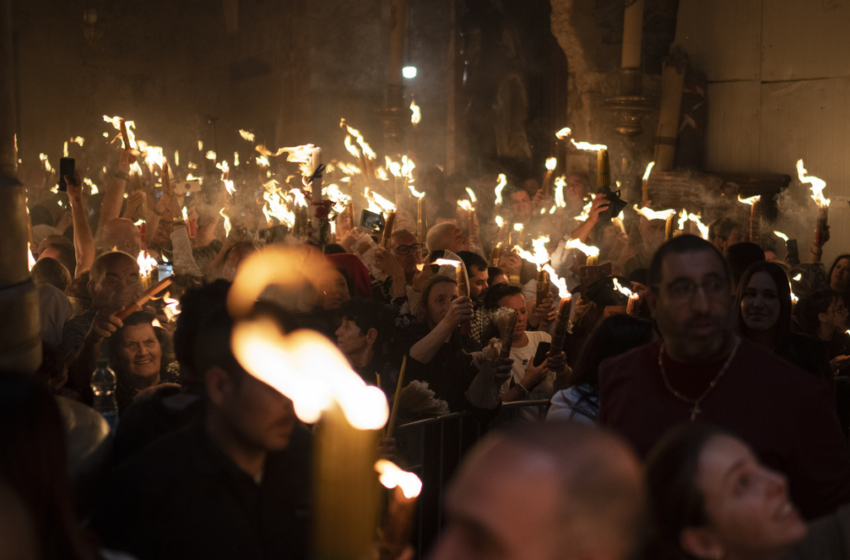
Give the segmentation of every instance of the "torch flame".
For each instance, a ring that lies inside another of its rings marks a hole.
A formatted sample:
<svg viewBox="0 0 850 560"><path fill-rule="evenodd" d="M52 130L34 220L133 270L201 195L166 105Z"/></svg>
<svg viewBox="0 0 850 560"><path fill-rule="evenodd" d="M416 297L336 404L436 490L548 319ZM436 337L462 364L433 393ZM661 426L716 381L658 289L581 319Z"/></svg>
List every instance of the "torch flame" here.
<svg viewBox="0 0 850 560"><path fill-rule="evenodd" d="M377 193L372 192L372 196L373 200L379 205L384 212L396 212L396 206L388 200Z"/></svg>
<svg viewBox="0 0 850 560"><path fill-rule="evenodd" d="M415 474L403 470L390 461L383 459L379 459L375 464L374 468L380 475L379 479L382 485L388 489L399 487L406 498L411 499L418 497L422 488L422 482Z"/></svg>
<svg viewBox="0 0 850 560"><path fill-rule="evenodd" d="M566 299L571 298L571 295L567 287L566 280L567 279L559 277L551 265L547 263L541 268L549 273L551 284L555 285L558 289L560 299Z"/></svg>
<svg viewBox="0 0 850 560"><path fill-rule="evenodd" d="M299 188L294 188L289 191L294 197L294 202L295 206L302 207L307 207L308 205L304 194Z"/></svg>
<svg viewBox="0 0 850 560"><path fill-rule="evenodd" d="M504 226L504 221L502 217L498 215L495 217L495 221L498 227L501 228Z"/></svg>
<svg viewBox="0 0 850 560"><path fill-rule="evenodd" d="M661 211L655 211L650 208L646 207L642 208L638 208L636 204L633 207L635 211L643 216L649 220L665 220L671 216L676 215L676 211L672 209L669 209Z"/></svg>
<svg viewBox="0 0 850 560"><path fill-rule="evenodd" d="M389 177L386 171L383 167L379 167L375 169L375 171L376 177L380 180L384 181L388 181Z"/></svg>
<svg viewBox="0 0 850 560"><path fill-rule="evenodd" d="M757 195L744 199L741 198L740 193L738 196L738 201L744 204L751 205L752 205L756 202L760 202L760 195Z"/></svg>
<svg viewBox="0 0 850 560"><path fill-rule="evenodd" d="M129 148L136 144L135 137L135 125L134 121L125 121L125 125L130 146L126 146ZM121 129L120 123L122 119L118 116L114 117L109 117L105 115L103 117L104 121L112 124L115 128L115 129L120 131Z"/></svg>
<svg viewBox="0 0 850 560"><path fill-rule="evenodd" d="M153 270L153 268L157 266L157 261L149 256L149 254L143 250L138 253L137 261L140 271L140 275L143 277L149 277Z"/></svg>
<svg viewBox="0 0 850 560"><path fill-rule="evenodd" d="M248 141L253 142L256 136L252 133L241 129L239 131L240 136L244 139Z"/></svg>
<svg viewBox="0 0 850 560"><path fill-rule="evenodd" d="M583 150L594 151L598 152L600 150L607 150L607 146L600 144L593 144L585 142L576 142L571 139L571 143L578 149Z"/></svg>
<svg viewBox="0 0 850 560"><path fill-rule="evenodd" d="M424 198L426 193L417 191L413 185L412 184L407 186L409 187L409 188L414 197L420 199Z"/></svg>
<svg viewBox="0 0 850 560"><path fill-rule="evenodd" d="M789 240L789 237L785 234L781 232L775 231L774 230L774 234L781 239L786 242Z"/></svg>
<svg viewBox="0 0 850 560"><path fill-rule="evenodd" d="M356 158L360 158L360 152L356 146L352 143L350 135L347 135L344 141L345 148L347 149L352 156Z"/></svg>
<svg viewBox="0 0 850 560"><path fill-rule="evenodd" d="M589 200L584 206L580 215L576 217L576 221L585 222L589 217L590 213L592 209L592 205L593 201Z"/></svg>
<svg viewBox="0 0 850 560"><path fill-rule="evenodd" d="M520 257L532 263L536 264L538 270L542 270L543 266L551 259L548 251L546 245L550 240L549 236L543 236L532 241L533 253L524 250L518 246L514 247Z"/></svg>
<svg viewBox="0 0 850 560"><path fill-rule="evenodd" d="M152 326L158 328L164 328L162 324L159 322L157 318L156 319L155 317L151 323Z"/></svg>
<svg viewBox="0 0 850 560"><path fill-rule="evenodd" d="M793 280L796 281L800 281L802 278L802 273L800 273L794 277Z"/></svg>
<svg viewBox="0 0 850 560"><path fill-rule="evenodd" d="M457 267L461 265L461 261L453 260L452 259L438 258L432 264L440 266L446 266Z"/></svg>
<svg viewBox="0 0 850 560"><path fill-rule="evenodd" d="M181 313L180 305L179 301L170 297L170 292L166 292L166 293L163 297L163 301L166 305L163 310L169 322L173 320L175 317Z"/></svg>
<svg viewBox="0 0 850 560"><path fill-rule="evenodd" d="M564 190L566 186L566 178L562 176L555 179L555 205L562 208L566 207L566 202L564 196Z"/></svg>
<svg viewBox="0 0 850 560"><path fill-rule="evenodd" d="M465 189L469 195L470 199L473 204L477 202L477 199L474 192L470 187L466 187Z"/></svg>
<svg viewBox="0 0 850 560"><path fill-rule="evenodd" d="M416 101L412 99L410 107L412 113L411 116L411 123L414 125L418 124L421 120L421 111L419 106L414 102Z"/></svg>
<svg viewBox="0 0 850 560"><path fill-rule="evenodd" d="M554 171L557 165L557 159L553 157L549 158L547 158L545 165L546 169L549 171Z"/></svg>
<svg viewBox="0 0 850 560"><path fill-rule="evenodd" d="M589 246L583 243L577 239L569 239L566 244L566 248L571 249L577 249L581 251L589 257L598 257L599 253L599 249L593 246Z"/></svg>
<svg viewBox="0 0 850 560"><path fill-rule="evenodd" d="M502 192L507 184L506 174L499 174L498 179L499 182L495 188L495 197L496 195L495 204L498 206L502 204Z"/></svg>
<svg viewBox="0 0 850 560"><path fill-rule="evenodd" d="M358 130L351 127L346 124L345 119L341 119L340 127L346 129L350 135L354 136L357 140L357 142L366 157L373 160L377 159L376 154L366 142L363 136Z"/></svg>
<svg viewBox="0 0 850 560"><path fill-rule="evenodd" d="M570 135L571 133L571 129L567 127L560 129L556 134L555 133L557 139L563 139Z"/></svg>
<svg viewBox="0 0 850 560"><path fill-rule="evenodd" d="M207 152L205 157L210 160L215 161L217 156L215 152L210 150L210 151Z"/></svg>
<svg viewBox="0 0 850 560"><path fill-rule="evenodd" d="M614 291L618 291L625 296L630 298L633 294L631 290L621 285L616 277L613 277Z"/></svg>
<svg viewBox="0 0 850 560"><path fill-rule="evenodd" d="M403 176L402 172L402 168L401 164L392 160L386 155L385 160L387 169L389 169L391 174L396 177L401 177Z"/></svg>
<svg viewBox="0 0 850 560"><path fill-rule="evenodd" d="M413 161L405 155L406 156L402 156L402 175L409 179L413 179L412 173L414 168L416 167Z"/></svg>
<svg viewBox="0 0 850 560"><path fill-rule="evenodd" d="M313 167L315 153L321 149L311 144L298 146L280 148L277 153L280 154L286 152L289 154L286 161L300 163L299 169L303 177L310 177L316 171Z"/></svg>
<svg viewBox="0 0 850 560"><path fill-rule="evenodd" d="M228 238L231 230L231 225L229 217L224 212L224 208L222 208L219 213L224 219L224 224L223 224L226 236Z"/></svg>
<svg viewBox="0 0 850 560"><path fill-rule="evenodd" d="M827 184L822 179L808 175L808 173L804 166L803 160L799 159L796 166L799 180L803 183L807 183L811 184L812 198L820 207L826 207L830 205L830 199L826 199L823 194L823 190Z"/></svg>
<svg viewBox="0 0 850 560"><path fill-rule="evenodd" d="M460 207L468 212L472 211L472 206L469 200L464 199L456 201L459 207L460 205Z"/></svg>

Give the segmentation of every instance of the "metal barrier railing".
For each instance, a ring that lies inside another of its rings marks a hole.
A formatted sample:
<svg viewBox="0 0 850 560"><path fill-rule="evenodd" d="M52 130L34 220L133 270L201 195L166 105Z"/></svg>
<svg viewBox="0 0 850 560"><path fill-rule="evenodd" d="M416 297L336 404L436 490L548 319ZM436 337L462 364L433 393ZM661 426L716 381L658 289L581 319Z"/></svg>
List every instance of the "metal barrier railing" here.
<svg viewBox="0 0 850 560"><path fill-rule="evenodd" d="M397 442L398 454L407 469L415 473L422 479L423 489L417 504L417 519L412 538L417 558L423 558L427 549L441 532L444 524L443 512L444 487L468 450L484 435L492 430L524 423L543 421L550 404L548 400L505 402L495 417L483 418L471 412L461 412L412 422L398 426L393 434Z"/></svg>

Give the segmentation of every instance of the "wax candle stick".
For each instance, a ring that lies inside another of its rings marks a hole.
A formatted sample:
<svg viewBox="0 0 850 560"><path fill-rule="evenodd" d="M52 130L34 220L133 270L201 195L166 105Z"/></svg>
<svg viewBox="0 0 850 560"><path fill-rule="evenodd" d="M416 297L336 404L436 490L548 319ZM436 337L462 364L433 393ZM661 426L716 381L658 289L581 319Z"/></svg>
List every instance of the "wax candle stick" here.
<svg viewBox="0 0 850 560"><path fill-rule="evenodd" d="M421 491L422 485L421 481L415 474L404 471L389 461L380 458L375 464L375 470L380 473L380 480L382 485L390 490L390 502L379 547L379 560L394 560L399 557L409 544L411 533L413 515L417 499Z"/></svg>
<svg viewBox="0 0 850 560"><path fill-rule="evenodd" d="M569 318L571 311L571 296L568 296L561 299L554 333L552 338L549 355L552 356L559 355L563 350L566 338L568 332Z"/></svg>
<svg viewBox="0 0 850 560"><path fill-rule="evenodd" d="M496 243L493 247L491 251L490 262L492 267L498 267L500 259L501 253L501 243Z"/></svg>
<svg viewBox="0 0 850 560"><path fill-rule="evenodd" d="M456 272L456 278L458 286L458 295L461 297L469 297L470 294L468 277L463 263L459 263L455 268ZM462 335L469 335L471 332L471 322L468 320L460 322L460 331Z"/></svg>
<svg viewBox="0 0 850 560"><path fill-rule="evenodd" d="M637 293L632 293L629 297L627 308L627 315L637 316L639 311L639 297Z"/></svg>
<svg viewBox="0 0 850 560"><path fill-rule="evenodd" d="M382 245L385 249L389 250L391 243L391 239L394 227L395 215L397 214L393 211L388 212L383 233L382 240Z"/></svg>
<svg viewBox="0 0 850 560"><path fill-rule="evenodd" d="M166 288L172 283L171 277L170 277L163 280L148 290L139 298L131 304L122 310L116 315L119 319L124 320L131 314L142 309L142 306Z"/></svg>
<svg viewBox="0 0 850 560"><path fill-rule="evenodd" d="M537 274L537 280L536 295L537 305L540 306L542 302L549 294L550 286L549 275L547 271L540 269Z"/></svg>

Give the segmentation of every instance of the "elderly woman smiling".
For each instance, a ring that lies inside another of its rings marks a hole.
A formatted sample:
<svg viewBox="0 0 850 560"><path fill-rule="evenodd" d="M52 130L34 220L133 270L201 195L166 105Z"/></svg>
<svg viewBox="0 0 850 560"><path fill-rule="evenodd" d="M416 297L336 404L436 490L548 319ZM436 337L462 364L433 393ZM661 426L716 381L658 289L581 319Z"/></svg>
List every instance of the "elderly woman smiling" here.
<svg viewBox="0 0 850 560"><path fill-rule="evenodd" d="M110 364L115 370L117 379L116 397L121 414L130 405L138 394L144 390L165 383L174 383L179 381L179 376L169 371L168 362L165 358L170 347L170 341L164 329L153 325L155 317L149 313L136 312L123 321L123 327L109 338Z"/></svg>

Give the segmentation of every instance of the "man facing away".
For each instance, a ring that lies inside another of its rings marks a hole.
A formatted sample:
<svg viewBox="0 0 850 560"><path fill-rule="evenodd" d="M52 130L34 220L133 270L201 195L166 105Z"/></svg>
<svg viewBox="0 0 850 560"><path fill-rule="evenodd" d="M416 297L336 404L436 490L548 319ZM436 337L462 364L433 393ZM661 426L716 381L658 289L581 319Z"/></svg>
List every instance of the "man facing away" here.
<svg viewBox="0 0 850 560"><path fill-rule="evenodd" d="M730 294L731 276L726 262L712 243L688 234L663 244L650 265L648 303L663 339L602 362L599 372L600 392L600 423L622 434L644 456L666 430L679 423L693 421L715 424L736 432L756 450L763 462L788 476L791 496L804 515L809 519L833 512L837 506L850 502L850 457L836 417L828 388L778 357L735 335L733 328L735 313Z"/></svg>
<svg viewBox="0 0 850 560"><path fill-rule="evenodd" d="M622 441L603 430L567 423L555 422L529 426L487 437L467 457L447 492L446 507L449 523L433 552L430 560L565 560L593 558L597 560L624 560L630 557L639 543L644 509L642 473L640 463Z"/></svg>
<svg viewBox="0 0 850 560"><path fill-rule="evenodd" d="M201 420L148 446L117 472L92 520L93 527L108 547L133 554L140 559L308 559L311 435L296 421L292 401L242 369L229 349L233 324L225 308L208 316L196 339L194 367L202 374L206 402Z"/></svg>

